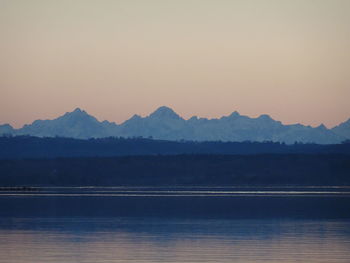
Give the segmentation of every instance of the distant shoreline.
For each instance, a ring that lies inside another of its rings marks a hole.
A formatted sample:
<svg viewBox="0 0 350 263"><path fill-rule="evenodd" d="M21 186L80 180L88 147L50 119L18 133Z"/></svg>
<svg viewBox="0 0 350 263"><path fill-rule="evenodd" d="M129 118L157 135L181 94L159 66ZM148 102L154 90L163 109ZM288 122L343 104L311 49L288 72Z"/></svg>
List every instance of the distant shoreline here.
<svg viewBox="0 0 350 263"><path fill-rule="evenodd" d="M114 187L209 187L229 187L250 186L254 187L285 186L305 187L310 186L350 186L350 155L340 154L262 154L260 155L166 155L105 157L41 159L24 159L0 160L0 187L20 187L29 191L39 187Z"/></svg>
<svg viewBox="0 0 350 263"><path fill-rule="evenodd" d="M44 138L29 136L0 137L0 160L32 158L39 159L65 158L100 157L135 156L176 155L246 155L269 154L346 154L350 155L350 143L334 144L323 145L319 144L307 144L301 143L287 144L269 141L261 142L252 142L248 141L242 142L204 141L205 142L189 141L177 141L157 140L142 138L119 138L113 137L98 139L85 139L87 140L60 137L52 138Z"/></svg>

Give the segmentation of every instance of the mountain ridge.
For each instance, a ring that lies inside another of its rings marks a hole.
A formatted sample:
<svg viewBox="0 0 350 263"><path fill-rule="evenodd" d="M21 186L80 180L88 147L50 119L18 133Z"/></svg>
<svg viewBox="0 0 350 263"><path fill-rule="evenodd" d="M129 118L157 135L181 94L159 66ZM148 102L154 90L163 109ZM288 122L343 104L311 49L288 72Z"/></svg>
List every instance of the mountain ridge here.
<svg viewBox="0 0 350 263"><path fill-rule="evenodd" d="M179 115L172 109L166 106L161 106L149 115L144 117L135 114L129 119L119 124L107 121L99 121L93 116L81 109L77 108L71 112L67 112L63 115L51 120L36 120L18 129L14 129L11 125L7 124L0 125L0 135L28 135L42 137L68 137L81 139L111 137L140 137L169 140L210 141L235 141L239 142L244 141L265 141L284 142L290 144L295 142L327 144L339 143L350 139L350 119L331 129L329 129L322 124L317 127L306 126L301 124L294 124L284 125L282 122L275 120L265 113L255 118L251 118L234 111L229 115L211 119L194 116L186 120Z"/></svg>

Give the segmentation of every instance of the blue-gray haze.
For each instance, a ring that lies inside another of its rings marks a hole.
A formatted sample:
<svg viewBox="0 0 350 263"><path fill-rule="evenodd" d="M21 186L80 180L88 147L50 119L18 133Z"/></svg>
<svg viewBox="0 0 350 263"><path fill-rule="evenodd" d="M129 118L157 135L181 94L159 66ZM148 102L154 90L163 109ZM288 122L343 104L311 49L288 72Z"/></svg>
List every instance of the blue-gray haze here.
<svg viewBox="0 0 350 263"><path fill-rule="evenodd" d="M273 120L269 115L262 115L257 118L252 118L241 115L237 112L234 112L230 115L215 119L199 118L195 116L187 120L184 119L168 107L162 106L148 116L144 117L136 115L122 123L118 124L106 121L101 122L83 110L77 108L73 112L69 112L53 120L36 120L32 124L26 125L19 129L14 129L8 124L0 125L0 134L23 135L29 135L43 137L52 137L59 136L85 139L90 138L99 138L112 136L125 137L151 137L155 139L174 140L215 141L256 141L260 142L265 141L284 142L289 144L296 142L325 144L340 143L350 138L350 119L332 129L328 129L323 125L314 128L310 126L305 126L300 124L288 125L284 125L279 121Z"/></svg>

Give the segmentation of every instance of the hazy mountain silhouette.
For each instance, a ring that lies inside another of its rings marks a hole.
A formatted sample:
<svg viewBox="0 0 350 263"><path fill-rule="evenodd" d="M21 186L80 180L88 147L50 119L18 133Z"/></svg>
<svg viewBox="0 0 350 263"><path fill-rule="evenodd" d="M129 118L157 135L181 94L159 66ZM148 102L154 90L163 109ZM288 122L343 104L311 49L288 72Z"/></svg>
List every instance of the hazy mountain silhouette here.
<svg viewBox="0 0 350 263"><path fill-rule="evenodd" d="M15 132L15 134L22 135L30 135L42 137L52 137L57 136L77 138L104 137L109 135L108 132L110 124L109 122L100 122L94 117L88 114L83 110L78 108L71 112L67 112L62 116L52 120L37 120L29 125L25 125L20 129Z"/></svg>
<svg viewBox="0 0 350 263"><path fill-rule="evenodd" d="M15 131L12 126L8 124L3 124L5 125L0 125L0 134L13 134Z"/></svg>
<svg viewBox="0 0 350 263"><path fill-rule="evenodd" d="M56 136L78 138L99 138L111 136L124 137L151 137L155 139L174 140L217 141L267 141L284 142L289 144L295 142L327 144L338 143L350 138L350 120L332 129L327 129L323 124L315 128L299 124L289 125L284 125L279 121L274 120L268 115L262 115L257 118L251 118L247 116L242 116L236 111L229 115L216 119L199 118L195 116L186 121L170 108L162 106L148 116L144 117L137 115L118 125L112 122L105 121L101 122L83 110L77 108L73 112L69 112L58 118L51 120L37 120L29 125L25 125L20 129L14 129L8 124L0 125L0 134L25 135L29 135L43 137L54 137Z"/></svg>
<svg viewBox="0 0 350 263"><path fill-rule="evenodd" d="M333 132L338 135L344 137L348 139L350 139L350 119L347 120L347 121L340 124L332 129Z"/></svg>
<svg viewBox="0 0 350 263"><path fill-rule="evenodd" d="M143 118L139 116L135 115L130 119L126 121L120 125L120 136L127 137L152 137L158 139L176 140L185 139L190 139L195 140L194 136L193 138L188 138L188 126L186 121L178 115L171 109L167 107L162 106L148 116Z"/></svg>

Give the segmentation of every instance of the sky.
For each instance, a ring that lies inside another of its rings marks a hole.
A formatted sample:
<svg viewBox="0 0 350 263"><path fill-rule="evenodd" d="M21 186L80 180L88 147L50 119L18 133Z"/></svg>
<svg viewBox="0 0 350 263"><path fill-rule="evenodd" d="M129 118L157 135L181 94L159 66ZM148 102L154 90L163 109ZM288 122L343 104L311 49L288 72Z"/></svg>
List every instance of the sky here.
<svg viewBox="0 0 350 263"><path fill-rule="evenodd" d="M139 0L0 0L0 124L9 123L17 128L36 119L51 119L80 107L99 119L120 123L136 114L146 116L162 105L169 106L186 119L194 115L201 117L214 118L229 114L234 111L252 117L267 114L285 124L300 123L307 125L317 126L323 123L328 127L332 127L350 118L350 1L346 0Z"/></svg>

